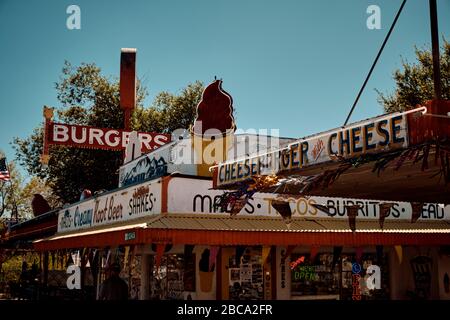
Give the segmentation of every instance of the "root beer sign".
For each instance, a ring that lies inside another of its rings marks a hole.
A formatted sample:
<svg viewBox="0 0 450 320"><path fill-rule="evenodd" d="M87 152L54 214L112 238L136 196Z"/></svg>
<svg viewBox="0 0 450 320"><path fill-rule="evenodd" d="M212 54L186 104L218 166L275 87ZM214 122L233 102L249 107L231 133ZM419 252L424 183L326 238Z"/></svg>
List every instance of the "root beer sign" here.
<svg viewBox="0 0 450 320"><path fill-rule="evenodd" d="M162 189L160 180L155 180L113 192L107 192L84 200L61 209L58 213L58 233L73 231L104 225L123 222L147 216L161 213L161 195Z"/></svg>
<svg viewBox="0 0 450 320"><path fill-rule="evenodd" d="M49 145L62 145L72 147L98 149L117 151L124 150L128 142L131 131L127 131L118 129L100 128L86 126L57 123L52 122L53 113L52 108L44 107L45 126L43 154L42 159L43 163L48 163ZM169 142L171 138L170 134L165 134L150 132L139 132L138 136L141 142L141 150L144 154L150 152Z"/></svg>

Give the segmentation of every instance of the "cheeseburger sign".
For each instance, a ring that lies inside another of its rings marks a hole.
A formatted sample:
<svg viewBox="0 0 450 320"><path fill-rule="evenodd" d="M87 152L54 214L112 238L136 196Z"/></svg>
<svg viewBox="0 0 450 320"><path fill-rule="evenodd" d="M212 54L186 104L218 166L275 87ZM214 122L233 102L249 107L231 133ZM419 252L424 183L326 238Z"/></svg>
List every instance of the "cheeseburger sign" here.
<svg viewBox="0 0 450 320"><path fill-rule="evenodd" d="M242 181L254 175L266 175L275 174L281 171L289 171L335 160L339 158L349 159L363 154L383 152L407 147L409 143L408 132L408 120L407 113L423 111L424 107L402 113L395 113L365 120L342 128L332 130L295 141L284 148L269 153L223 163L215 167L215 186L227 185L238 181Z"/></svg>

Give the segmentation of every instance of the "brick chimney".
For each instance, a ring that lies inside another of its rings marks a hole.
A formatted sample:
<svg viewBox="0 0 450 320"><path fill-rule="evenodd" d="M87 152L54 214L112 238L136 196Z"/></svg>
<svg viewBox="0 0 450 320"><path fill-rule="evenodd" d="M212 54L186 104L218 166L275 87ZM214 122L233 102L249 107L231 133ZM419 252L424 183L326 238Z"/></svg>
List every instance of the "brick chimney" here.
<svg viewBox="0 0 450 320"><path fill-rule="evenodd" d="M131 113L135 107L136 101L136 48L122 48L121 51L120 74L120 105L124 112L124 129L129 131L130 123Z"/></svg>

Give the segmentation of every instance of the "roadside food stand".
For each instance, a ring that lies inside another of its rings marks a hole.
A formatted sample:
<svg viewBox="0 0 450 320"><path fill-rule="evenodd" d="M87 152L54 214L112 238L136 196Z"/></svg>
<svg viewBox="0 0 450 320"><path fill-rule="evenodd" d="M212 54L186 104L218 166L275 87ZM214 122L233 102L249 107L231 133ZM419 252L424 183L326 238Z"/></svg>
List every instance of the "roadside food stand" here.
<svg viewBox="0 0 450 320"><path fill-rule="evenodd" d="M450 265L448 246L450 239L450 208L443 194L447 187L437 176L431 179L435 184L429 192L413 177L417 194L412 198L410 183L406 184L407 192L399 189L413 172L422 176L435 174L434 169L442 169L439 160L444 144L439 141L439 150L431 144L427 159L428 169L424 167L423 149L419 149L419 159L406 157L397 171L392 168L406 152L417 146L427 146L419 127L429 130L436 119L449 120L425 115L433 110L432 106L400 114L386 115L305 139L281 139L279 151L268 152L267 143L260 143L267 148L264 156L245 156L248 152L229 154L239 137L229 133L195 142L199 137L194 134L167 144L124 165L120 170L119 188L84 200L61 209L58 214L58 233L34 242L35 249L44 253L61 269L69 263L77 263L82 269L83 285L90 284L95 291L102 279L102 271L113 260L119 261L123 268L122 276L130 283L130 297L134 299L368 299L449 298L445 277ZM196 157L201 149L221 140L228 160L218 165L211 174L208 163L178 163L179 147ZM365 279L368 266L379 265L381 274L381 288L374 291L358 283L357 296L353 291L355 286L353 265L356 261L361 267L359 274ZM309 180L303 180L305 172L314 176L351 164L329 188L304 188ZM359 157L372 156L375 163L390 153L396 153L395 161L388 162L379 172L372 172L371 160L354 165L355 149ZM378 179L389 179L395 186L380 188L383 184ZM276 157L284 167L280 171L269 157ZM434 131L428 137L442 137ZM282 183L299 179L301 183ZM438 153L437 163L431 155ZM214 103L204 108L217 108ZM213 83L213 87L220 88L220 83Z"/></svg>

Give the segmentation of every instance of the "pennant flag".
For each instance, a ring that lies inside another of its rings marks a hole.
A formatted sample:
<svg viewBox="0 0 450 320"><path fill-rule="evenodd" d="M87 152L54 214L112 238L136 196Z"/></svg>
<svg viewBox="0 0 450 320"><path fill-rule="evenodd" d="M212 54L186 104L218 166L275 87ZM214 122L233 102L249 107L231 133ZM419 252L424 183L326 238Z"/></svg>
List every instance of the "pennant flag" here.
<svg viewBox="0 0 450 320"><path fill-rule="evenodd" d="M92 249L91 251L90 249L87 257L88 263L87 261L86 267L90 267L93 266L93 263L95 256L97 250L96 249Z"/></svg>
<svg viewBox="0 0 450 320"><path fill-rule="evenodd" d="M289 229L292 222L292 214L290 206L288 201L284 201L274 200L271 203L271 205L282 217L284 221Z"/></svg>
<svg viewBox="0 0 450 320"><path fill-rule="evenodd" d="M51 256L52 260L52 263L51 264L52 270L57 270L57 256L55 252L52 252Z"/></svg>
<svg viewBox="0 0 450 320"><path fill-rule="evenodd" d="M166 244L165 243L161 243L156 245L156 268L157 272L159 272L159 268L161 263L161 261L165 248Z"/></svg>
<svg viewBox="0 0 450 320"><path fill-rule="evenodd" d="M54 270L58 271L59 269L59 252L57 249L56 252L54 254Z"/></svg>
<svg viewBox="0 0 450 320"><path fill-rule="evenodd" d="M329 208L330 207L319 204L312 204L310 205L321 211L327 214L327 215L331 216L331 214L329 210Z"/></svg>
<svg viewBox="0 0 450 320"><path fill-rule="evenodd" d="M262 264L264 265L266 262L270 253L271 247L269 246L263 246L262 249Z"/></svg>
<svg viewBox="0 0 450 320"><path fill-rule="evenodd" d="M66 255L66 265L65 263L66 268L71 265L74 264L73 258L70 252L67 252Z"/></svg>
<svg viewBox="0 0 450 320"><path fill-rule="evenodd" d="M77 257L76 253L71 253L71 258L74 265L77 265Z"/></svg>
<svg viewBox="0 0 450 320"><path fill-rule="evenodd" d="M341 253L342 253L343 247L341 246L335 246L333 249L333 253L332 270L334 271L335 266L338 261L339 261Z"/></svg>
<svg viewBox="0 0 450 320"><path fill-rule="evenodd" d="M235 216L240 212L247 202L245 198L243 199L236 199L232 205L230 211L230 217L234 217Z"/></svg>
<svg viewBox="0 0 450 320"><path fill-rule="evenodd" d="M286 251L284 255L281 258L282 262L284 262L291 254L296 247L297 246L288 246Z"/></svg>
<svg viewBox="0 0 450 320"><path fill-rule="evenodd" d="M356 262L359 262L357 263L361 264L361 260L363 255L364 249L363 251L363 247L357 247L355 248Z"/></svg>
<svg viewBox="0 0 450 320"><path fill-rule="evenodd" d="M83 255L82 256L84 265L86 266L84 267L90 267L90 264L89 257L91 253L91 249L89 248L85 248L83 251Z"/></svg>
<svg viewBox="0 0 450 320"><path fill-rule="evenodd" d="M346 206L346 208L349 224L350 229L354 232L356 231L356 218L358 214L358 211L361 207L358 205L353 205L349 206Z"/></svg>
<svg viewBox="0 0 450 320"><path fill-rule="evenodd" d="M377 263L377 264L381 265L383 261L384 253L383 255L384 247L381 245L377 245L376 247Z"/></svg>
<svg viewBox="0 0 450 320"><path fill-rule="evenodd" d="M113 263L114 263L118 262L121 251L121 247L116 247L114 251L113 260L112 259Z"/></svg>
<svg viewBox="0 0 450 320"><path fill-rule="evenodd" d="M389 215L391 209L394 205L394 203L382 203L380 204L379 205L379 220L380 228L383 229L384 225L385 218Z"/></svg>
<svg viewBox="0 0 450 320"><path fill-rule="evenodd" d="M60 263L61 269L59 270L64 271L66 270L65 265L65 256L66 258L65 252L61 251L60 254Z"/></svg>
<svg viewBox="0 0 450 320"><path fill-rule="evenodd" d="M412 213L411 222L414 223L419 219L422 213L423 209L423 203L419 202L412 202L411 205L412 209Z"/></svg>
<svg viewBox="0 0 450 320"><path fill-rule="evenodd" d="M446 272L444 276L444 289L446 293L450 293L450 279L448 273Z"/></svg>
<svg viewBox="0 0 450 320"><path fill-rule="evenodd" d="M402 246L400 245L396 245L398 246L394 246L395 250L396 251L399 262L399 264L402 264L403 253L402 252Z"/></svg>
<svg viewBox="0 0 450 320"><path fill-rule="evenodd" d="M81 257L80 250L78 250L76 256L77 260L77 264L76 265L80 267L81 267Z"/></svg>
<svg viewBox="0 0 450 320"><path fill-rule="evenodd" d="M100 257L100 253L101 251L97 249L94 249L91 255L91 272L94 280L95 282L98 277L98 273L100 265L99 262Z"/></svg>
<svg viewBox="0 0 450 320"><path fill-rule="evenodd" d="M130 246L126 246L125 248L124 259L124 265L123 269L126 269L127 267L128 262L128 258L130 250Z"/></svg>
<svg viewBox="0 0 450 320"><path fill-rule="evenodd" d="M130 262L131 271L132 273L135 269L136 265L136 259L137 247L136 245L132 245L130 251L131 251L131 255Z"/></svg>
<svg viewBox="0 0 450 320"><path fill-rule="evenodd" d="M237 266L240 266L241 262L241 258L245 251L246 247L244 246L237 246L236 249L236 262Z"/></svg>
<svg viewBox="0 0 450 320"><path fill-rule="evenodd" d="M109 249L107 253L107 255L105 263L104 268L108 268L110 264L111 256L111 249Z"/></svg>
<svg viewBox="0 0 450 320"><path fill-rule="evenodd" d="M201 257L199 261L199 270L206 273L210 272L209 265L210 250L206 248L201 252Z"/></svg>
<svg viewBox="0 0 450 320"><path fill-rule="evenodd" d="M314 262L320 247L319 245L312 245L310 249L310 262L312 263Z"/></svg>
<svg viewBox="0 0 450 320"><path fill-rule="evenodd" d="M219 246L213 246L211 247L210 248L209 265L209 271L212 272L216 263L216 258L220 248Z"/></svg>
<svg viewBox="0 0 450 320"><path fill-rule="evenodd" d="M195 246L193 245L185 245L184 248L184 255L187 256L191 256L193 253Z"/></svg>

